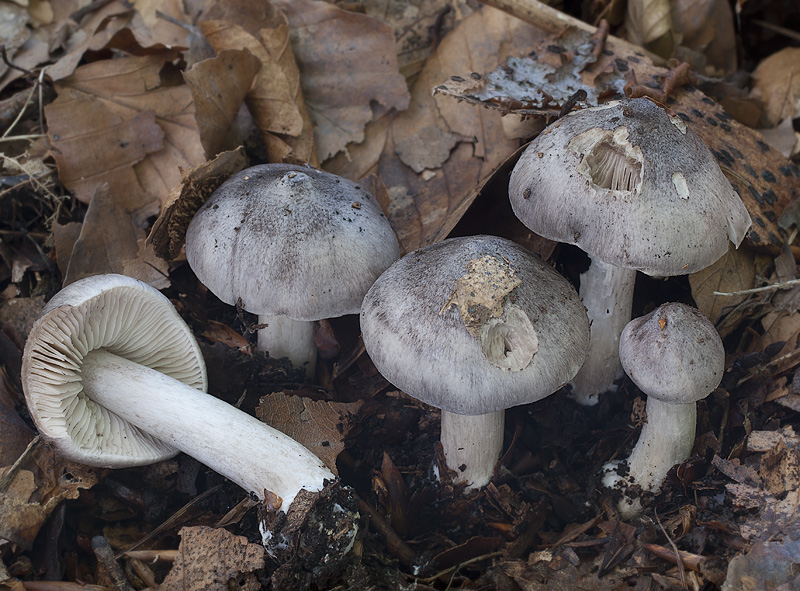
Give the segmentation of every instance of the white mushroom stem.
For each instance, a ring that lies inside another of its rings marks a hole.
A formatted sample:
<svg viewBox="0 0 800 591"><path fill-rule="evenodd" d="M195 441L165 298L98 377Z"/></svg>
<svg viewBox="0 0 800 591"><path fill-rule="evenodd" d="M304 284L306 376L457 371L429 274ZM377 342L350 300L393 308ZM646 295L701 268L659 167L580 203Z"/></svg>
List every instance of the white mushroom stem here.
<svg viewBox="0 0 800 591"><path fill-rule="evenodd" d="M694 442L696 426L696 403L678 404L662 402L649 395L646 406L647 421L627 462L628 474L621 478L617 472L619 461L605 465L604 485L609 488L620 487L624 490L633 485L637 485L647 492L657 493L669 471L674 465L682 463L690 456ZM624 497L619 503L618 508L623 518L627 519L639 513L641 509L640 499Z"/></svg>
<svg viewBox="0 0 800 591"><path fill-rule="evenodd" d="M493 475L495 466L499 458L503 443L505 412L501 410L493 413L473 416L456 414L441 410L441 442L448 467L457 473L455 482L466 482L469 488L479 488L488 484Z"/></svg>
<svg viewBox="0 0 800 591"><path fill-rule="evenodd" d="M264 498L265 489L279 496L283 502L280 509L286 511L301 488L313 493L321 490L326 479L333 480L334 476L317 457L296 441L225 402L154 370L103 350L94 350L85 357L82 371L84 392L92 400L145 431L191 456L260 498Z"/></svg>
<svg viewBox="0 0 800 591"><path fill-rule="evenodd" d="M587 312L591 327L591 335L588 355L584 364L572 381L572 390L570 396L580 404L591 406L597 404L599 395L614 388L614 382L622 376L623 371L619 358L619 337L626 324L631 320L632 301L636 274L635 270L611 265L593 257L590 267L581 277L579 293Z"/></svg>
<svg viewBox="0 0 800 591"><path fill-rule="evenodd" d="M317 349L314 337L314 329L313 322L297 320L282 315L280 316L259 316L259 324L267 326L258 330L258 350L267 352L271 358L277 359L285 357L289 359L294 367L305 369L307 376L313 379L316 371Z"/></svg>

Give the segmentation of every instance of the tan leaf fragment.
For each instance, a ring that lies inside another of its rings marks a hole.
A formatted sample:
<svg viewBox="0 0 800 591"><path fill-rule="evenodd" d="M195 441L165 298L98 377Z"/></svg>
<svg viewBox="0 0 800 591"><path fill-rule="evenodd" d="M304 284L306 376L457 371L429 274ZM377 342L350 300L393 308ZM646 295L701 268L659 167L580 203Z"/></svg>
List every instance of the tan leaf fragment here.
<svg viewBox="0 0 800 591"><path fill-rule="evenodd" d="M229 177L247 166L247 161L243 148L237 148L236 150L222 153L212 160L199 165L185 172L180 183L173 188L150 232L147 241L153 244L155 254L165 260L172 260L178 257L185 240L186 230L195 213L205 202L216 188Z"/></svg>
<svg viewBox="0 0 800 591"><path fill-rule="evenodd" d="M262 397L255 413L257 418L299 442L321 459L333 473L337 475L336 459L344 447L344 439L353 425L353 421L364 401L345 403L312 400L279 392L275 392Z"/></svg>
<svg viewBox="0 0 800 591"><path fill-rule="evenodd" d="M754 92L761 97L766 106L766 113L769 124L775 126L785 119L796 118L800 112L800 48L794 47L787 47L773 54L762 61L753 72L754 86Z"/></svg>
<svg viewBox="0 0 800 591"><path fill-rule="evenodd" d="M180 179L182 169L188 169L205 161L197 126L191 92L187 86L161 86L160 72L164 64L176 56L171 51L139 57L129 57L95 62L78 68L75 73L56 84L58 98L45 108L50 136L61 180L81 201L88 203L95 189L103 183L108 183L110 193L126 211L134 211L155 200L163 201Z"/></svg>
<svg viewBox="0 0 800 591"><path fill-rule="evenodd" d="M195 64L191 69L182 74L192 92L201 140L207 158L214 158L223 148L225 139L244 99L250 90L257 73L261 68L261 62L246 49L240 50L221 50L218 56Z"/></svg>
<svg viewBox="0 0 800 591"><path fill-rule="evenodd" d="M773 495L779 496L791 490L800 489L800 450L788 447L784 440L777 445L767 451L761 459L760 471L764 484L764 488Z"/></svg>
<svg viewBox="0 0 800 591"><path fill-rule="evenodd" d="M292 46L302 75L301 80L307 108L314 124L314 133L319 159L324 161L343 150L349 142L361 142L364 138L364 128L373 118L373 101L384 109L405 110L409 105L409 96L404 77L399 73L392 28L379 21L365 15L343 10L331 4L317 0L281 0L274 3L286 11L291 25Z"/></svg>
<svg viewBox="0 0 800 591"><path fill-rule="evenodd" d="M171 569L160 586L161 589L188 591L227 591L232 580L236 589L251 590L261 589L253 573L264 567L266 554L263 545L249 543L246 537L232 534L226 530L204 526L183 527L179 532L181 539L177 556Z"/></svg>
<svg viewBox="0 0 800 591"><path fill-rule="evenodd" d="M77 498L81 489L93 488L97 481L97 470L66 460L55 454L53 449L39 439L15 466L8 488L0 491L0 538L10 541L27 549L31 548L38 532L50 514L62 500Z"/></svg>
<svg viewBox="0 0 800 591"><path fill-rule="evenodd" d="M675 0L671 5L672 24L676 34L680 36L680 44L704 56L712 73L726 75L735 71L737 66L736 35L732 10L727 0Z"/></svg>
<svg viewBox="0 0 800 591"><path fill-rule="evenodd" d="M156 45L161 45L172 48L185 47L189 45L187 38L189 33L186 29L158 15L159 12L167 15L178 21L186 22L190 20L183 8L183 0L133 0L132 4L136 10L136 14L130 26L137 40L145 47L150 47Z"/></svg>
<svg viewBox="0 0 800 591"><path fill-rule="evenodd" d="M716 326L724 316L730 313L733 317L727 318L723 326L718 326L718 330L722 329L721 336L725 336L738 326L745 312L735 307L747 299L747 295L731 296L716 296L714 292L732 293L753 288L755 283L754 252L744 245L737 249L729 244L729 250L722 258L708 267L689 276L692 295L700 311Z"/></svg>
<svg viewBox="0 0 800 591"><path fill-rule="evenodd" d="M673 46L671 9L669 0L628 0L625 22L629 40L636 45L653 49L661 55L669 55ZM666 44L663 48L665 52L659 51L658 42L663 37L669 37Z"/></svg>

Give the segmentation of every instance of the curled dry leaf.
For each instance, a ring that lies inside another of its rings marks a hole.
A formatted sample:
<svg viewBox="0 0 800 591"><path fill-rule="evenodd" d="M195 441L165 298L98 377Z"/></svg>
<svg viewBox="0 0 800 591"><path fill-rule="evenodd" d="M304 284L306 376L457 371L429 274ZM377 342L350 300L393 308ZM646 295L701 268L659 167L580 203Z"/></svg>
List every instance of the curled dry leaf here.
<svg viewBox="0 0 800 591"><path fill-rule="evenodd" d="M336 459L344 447L344 439L353 425L353 419L364 402L342 403L323 401L315 401L297 396L288 395L283 392L275 392L262 397L255 413L258 418L270 426L286 434L299 442L322 460L333 473L337 475Z"/></svg>
<svg viewBox="0 0 800 591"><path fill-rule="evenodd" d="M180 179L181 172L204 161L191 93L187 86L162 86L160 72L164 64L175 58L175 53L167 52L138 57L129 57L92 63L78 68L75 73L55 84L59 97L45 109L50 139L62 183L85 203L89 202L96 188L108 182L110 195L127 211L136 211L154 200L163 201Z"/></svg>
<svg viewBox="0 0 800 591"><path fill-rule="evenodd" d="M779 51L765 59L758 65L753 73L754 85L754 91L764 101L766 108L766 117L770 126L777 126L782 120L796 118L800 113L800 48L794 47L789 47Z"/></svg>
<svg viewBox="0 0 800 591"><path fill-rule="evenodd" d="M180 530L181 542L172 568L160 585L160 589L180 589L184 591L227 591L231 580L236 581L236 589L259 589L254 572L264 567L266 555L263 545L249 543L246 537L232 534L226 530L204 526L185 527Z"/></svg>
<svg viewBox="0 0 800 591"><path fill-rule="evenodd" d="M737 66L736 36L732 11L728 0L677 0L672 3L671 11L673 28L681 39L681 45L702 54L713 71L726 75L732 73Z"/></svg>
<svg viewBox="0 0 800 591"><path fill-rule="evenodd" d="M136 11L130 26L137 40L145 47L151 47L159 44L165 47L174 48L182 47L186 49L189 45L187 28L182 27L176 22L186 22L190 20L184 10L182 0L133 0L132 4ZM172 18L165 18L158 13Z"/></svg>
<svg viewBox="0 0 800 591"><path fill-rule="evenodd" d="M195 213L205 202L216 188L229 177L247 166L247 161L243 148L223 153L212 160L204 163L185 172L180 183L173 188L150 232L146 242L152 243L156 255L165 260L172 260L178 257L185 240L186 230Z"/></svg>
<svg viewBox="0 0 800 591"><path fill-rule="evenodd" d="M310 116L314 124L314 133L319 159L324 161L343 150L349 142L361 142L364 138L364 126L373 119L373 100L383 111L391 109L403 110L409 105L409 96L403 76L399 72L395 50L395 39L390 27L379 21L364 15L343 10L329 3L316 0L281 0L274 3L286 11L291 25L291 42L300 68L303 91Z"/></svg>
<svg viewBox="0 0 800 591"><path fill-rule="evenodd" d="M663 56L669 56L673 47L671 10L669 0L628 0L625 21L629 41L639 46L646 47Z"/></svg>
<svg viewBox="0 0 800 591"><path fill-rule="evenodd" d="M246 49L240 50L221 50L218 56L195 64L191 69L182 74L192 92L201 141L207 158L213 158L223 149L225 138L234 120L245 97L248 93L258 72L261 68L261 62Z"/></svg>

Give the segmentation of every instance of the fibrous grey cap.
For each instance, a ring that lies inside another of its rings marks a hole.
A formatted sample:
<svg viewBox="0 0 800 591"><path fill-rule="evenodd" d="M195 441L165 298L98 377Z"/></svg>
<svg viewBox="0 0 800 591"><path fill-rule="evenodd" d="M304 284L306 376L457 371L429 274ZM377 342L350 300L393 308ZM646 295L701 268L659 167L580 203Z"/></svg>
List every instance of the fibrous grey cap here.
<svg viewBox="0 0 800 591"><path fill-rule="evenodd" d="M195 339L168 299L155 289L137 280L119 275L107 274L88 277L67 286L47 303L29 334L23 357L22 380L29 411L42 435L53 442L66 457L88 465L106 467L122 467L148 464L174 456L178 451L87 398L81 383L82 360L93 350L102 349L159 371L204 392L207 386L205 364Z"/></svg>
<svg viewBox="0 0 800 591"><path fill-rule="evenodd" d="M527 147L511 175L509 194L514 212L529 229L546 238L576 245L592 256L612 265L635 269L651 275L671 276L692 273L709 266L726 253L729 241L738 247L751 224L750 216L709 150L702 141L683 121L647 99L626 99L571 113L548 127Z"/></svg>
<svg viewBox="0 0 800 591"><path fill-rule="evenodd" d="M450 239L411 252L388 268L369 290L362 305L361 324L366 351L385 378L411 396L452 413L471 415L485 414L535 401L551 394L573 377L585 359L590 329L585 311L573 287L549 266L521 246L493 235Z"/></svg>
<svg viewBox="0 0 800 591"><path fill-rule="evenodd" d="M286 164L265 164L244 170L225 181L193 218L186 235L186 253L189 264L202 282L223 301L233 306L240 297L245 309L256 314L270 316L284 315L297 320L316 320L358 313L364 293L381 272L400 256L400 248L394 232L374 197L352 181L319 170Z"/></svg>
<svg viewBox="0 0 800 591"><path fill-rule="evenodd" d="M679 404L693 403L704 398L718 386L723 376L725 352L721 339L712 323L696 309L680 303L665 303L647 315L635 319L626 325L620 338L620 360L625 371L642 392L664 402Z"/></svg>

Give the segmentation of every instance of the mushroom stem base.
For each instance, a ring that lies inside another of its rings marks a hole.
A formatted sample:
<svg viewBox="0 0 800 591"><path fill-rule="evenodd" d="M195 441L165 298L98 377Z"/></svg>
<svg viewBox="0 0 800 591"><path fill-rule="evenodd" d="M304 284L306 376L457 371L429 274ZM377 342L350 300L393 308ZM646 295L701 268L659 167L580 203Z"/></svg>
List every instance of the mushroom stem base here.
<svg viewBox="0 0 800 591"><path fill-rule="evenodd" d="M333 480L334 476L317 457L296 441L223 401L152 369L103 350L94 350L84 358L83 375L84 393L96 403L154 436L191 456L260 498L264 499L266 490L282 498L281 510L285 511L302 488L314 492L323 489L325 479Z"/></svg>
<svg viewBox="0 0 800 591"><path fill-rule="evenodd" d="M494 474L494 467L499 458L503 443L505 414L503 410L488 414L472 416L456 414L441 410L441 442L448 467L457 474L454 482L466 482L468 488L479 488L488 484Z"/></svg>
<svg viewBox="0 0 800 591"><path fill-rule="evenodd" d="M308 377L313 379L316 371L317 348L315 343L313 322L296 320L285 316L259 316L259 323L266 326L258 330L258 349L268 353L271 358L278 359L285 357L289 359L295 368L304 369Z"/></svg>
<svg viewBox="0 0 800 591"><path fill-rule="evenodd" d="M591 333L589 350L585 363L572 381L572 389L570 397L581 404L589 406L597 404L599 395L613 389L615 381L621 377L623 372L618 353L620 335L625 326L630 320L636 271L608 264L593 257L589 269L581 275L580 296L586 308L591 325Z"/></svg>

